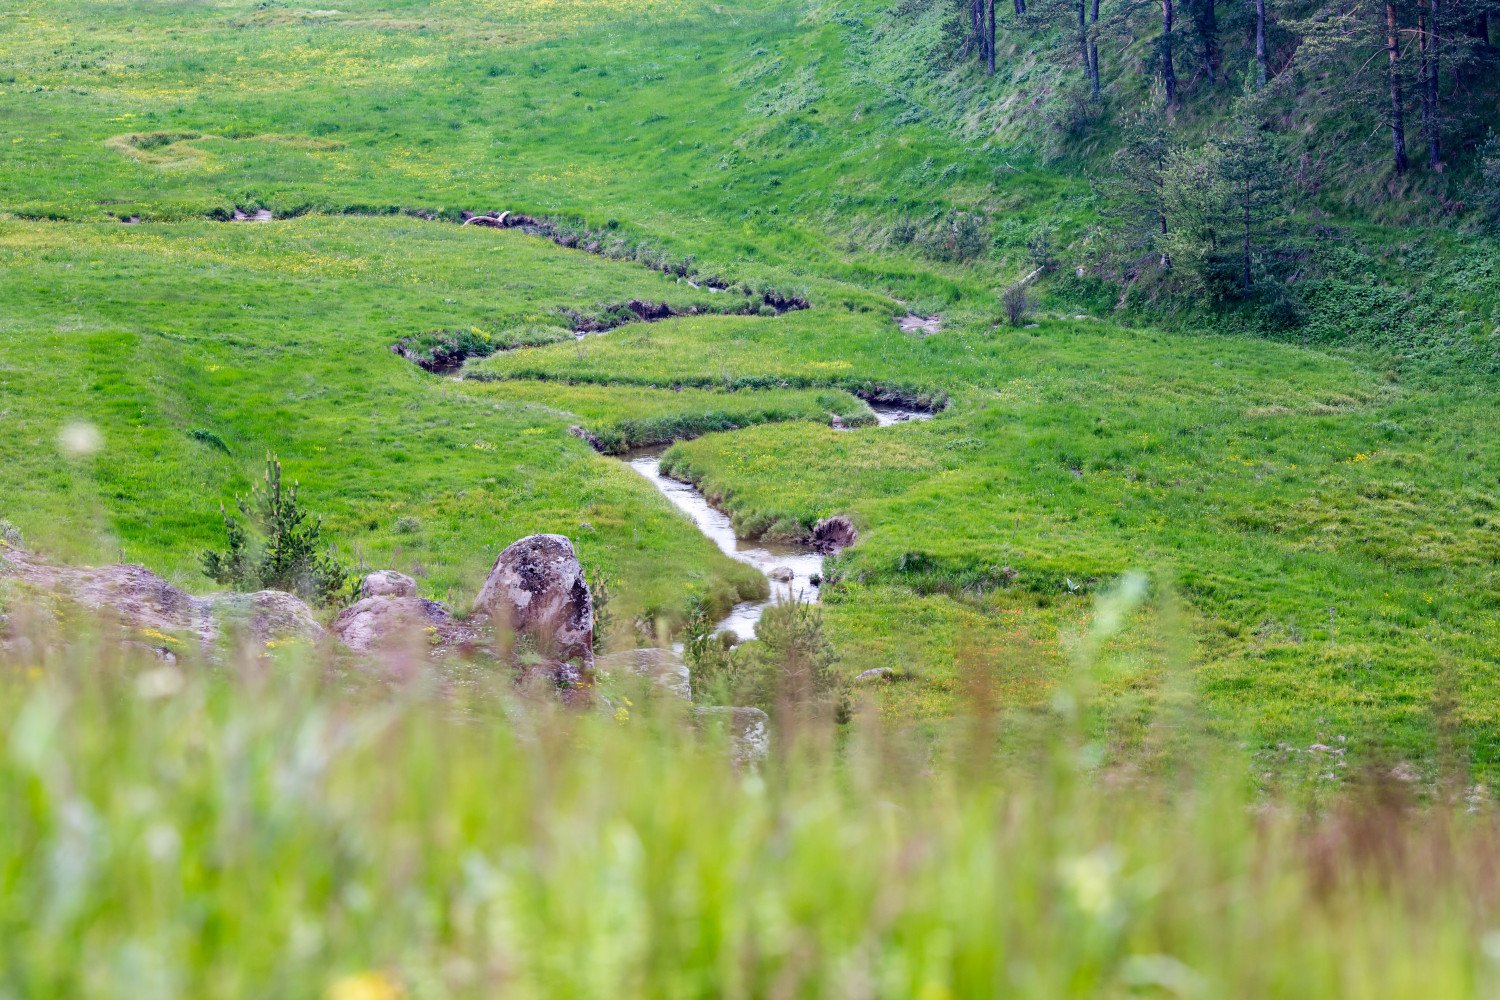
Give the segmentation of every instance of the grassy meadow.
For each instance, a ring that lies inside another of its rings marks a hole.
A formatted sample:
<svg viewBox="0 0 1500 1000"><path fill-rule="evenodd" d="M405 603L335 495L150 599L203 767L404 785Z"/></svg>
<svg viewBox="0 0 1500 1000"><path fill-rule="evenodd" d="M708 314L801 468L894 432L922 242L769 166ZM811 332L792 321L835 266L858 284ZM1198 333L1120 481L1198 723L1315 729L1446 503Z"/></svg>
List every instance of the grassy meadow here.
<svg viewBox="0 0 1500 1000"><path fill-rule="evenodd" d="M466 663L396 681L320 649L292 646L168 664L98 644L88 623L33 621L21 591L0 579L0 624L36 630L0 654L0 997L398 999L454 997L1492 996L1500 985L1495 826L1486 786L1500 770L1500 251L1489 236L1350 220L1348 191L1306 205L1325 231L1299 330L1123 294L1092 274L1097 162L1026 142L1030 61L948 109L953 80L916 79L888 0L353 0L322 10L278 0L15 0L0 20L0 541L75 563L138 562L193 593L211 591L200 554L223 541L220 507L246 491L274 452L350 563L411 573L424 595L465 611L501 548L532 532L567 534L594 580L609 580L610 647L677 638L686 619L766 594L761 573L724 555L617 455L668 443L663 466L698 485L749 538L803 539L821 517L850 515L860 542L828 561L820 620L842 678L889 667L890 682L857 686L842 724L774 704L772 754L760 767L733 766L722 732L629 678L605 678L608 711L587 714L521 701L498 671ZM598 254L513 230L459 225L463 212L508 210L587 228ZM500 349L436 376L391 350L457 334ZM699 312L576 338L570 324L634 300ZM1043 233L1058 253L1019 324L1005 322L1001 292L1032 270ZM974 260L900 231L961 234L970 212L989 219ZM876 428L868 401L895 396L937 409L933 419ZM811 304L779 315L728 315L770 290ZM63 446L78 422L99 433L91 454ZM933 334L901 330L906 314L941 317Z"/></svg>
<svg viewBox="0 0 1500 1000"><path fill-rule="evenodd" d="M891 666L900 678L880 695L889 719L940 723L959 707L958 654L981 655L1023 706L1045 699L1094 588L1141 569L1191 617L1197 691L1225 731L1255 747L1344 737L1356 751L1424 759L1445 697L1456 698L1461 737L1482 770L1497 762L1497 467L1491 382L1461 350L1448 371L1423 346L1464 335L1497 301L1459 241L1439 242L1456 330L1387 342L1402 327L1355 277L1329 292L1329 315L1363 320L1349 337L1332 318L1303 346L1101 313L1089 282L1063 274L1042 288L1042 313L1019 330L998 323L997 288L1030 268L1025 243L1039 225L1082 234L1091 211L1087 182L1007 145L930 123L892 124L897 111L861 62L879 6L840 12L762 0L723 11L683 0L651 4L358 2L334 12L252 4L37 2L0 25L14 72L0 80L13 114L11 142L0 144L4 413L3 513L31 543L78 560L137 560L199 590L198 551L217 541L219 504L246 488L266 451L277 452L343 549L362 564L410 570L430 596L466 602L498 548L530 531L563 531L620 593L622 619L679 618L694 593L719 608L759 586L752 573L720 556L641 481L566 432L582 425L611 450L753 425L677 445L667 462L720 500L747 533L795 534L829 513L852 513L865 540L839 560L826 615L846 672ZM428 376L386 349L402 337L473 329L504 343L555 340L566 316L637 298L708 308L725 299L636 263L684 259L692 272L808 296L814 308L776 317L696 316L498 353L469 365L463 382ZM980 207L997 219L988 260L956 265L869 238L898 213ZM391 214L471 209L576 215L619 234L630 260L608 260L525 236ZM1145 621L1110 682L1116 739L1132 744L1163 680L1158 645ZM829 415L860 423L872 387L952 402L929 424L833 432ZM96 423L107 446L91 459L59 459L53 441L70 420ZM944 329L929 337L898 331L894 316L939 311ZM277 222L224 224L233 208L271 208Z"/></svg>

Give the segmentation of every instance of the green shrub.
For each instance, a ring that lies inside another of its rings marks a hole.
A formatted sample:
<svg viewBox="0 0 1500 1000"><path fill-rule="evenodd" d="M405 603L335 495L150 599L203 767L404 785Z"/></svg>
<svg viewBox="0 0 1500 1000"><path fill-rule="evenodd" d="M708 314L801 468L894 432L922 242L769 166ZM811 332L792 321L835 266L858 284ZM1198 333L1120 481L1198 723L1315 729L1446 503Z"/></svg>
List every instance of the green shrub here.
<svg viewBox="0 0 1500 1000"><path fill-rule="evenodd" d="M254 487L248 496L236 498L236 508L263 536L257 547L242 521L221 506L227 544L224 551L209 550L202 554L203 572L218 583L242 590L273 589L287 591L319 605L334 605L346 595L351 576L331 547L321 551L321 518L310 515L298 500L298 483L283 487L281 465L274 455L267 455L263 486Z"/></svg>
<svg viewBox="0 0 1500 1000"><path fill-rule="evenodd" d="M949 262L966 262L978 259L987 254L992 240L988 219L978 213L958 211L950 213L932 227L922 233L918 240L919 248L929 256L937 260Z"/></svg>
<svg viewBox="0 0 1500 1000"><path fill-rule="evenodd" d="M195 440L227 455L231 453L229 448L219 435L212 431L200 428L195 428L189 431L189 436Z"/></svg>

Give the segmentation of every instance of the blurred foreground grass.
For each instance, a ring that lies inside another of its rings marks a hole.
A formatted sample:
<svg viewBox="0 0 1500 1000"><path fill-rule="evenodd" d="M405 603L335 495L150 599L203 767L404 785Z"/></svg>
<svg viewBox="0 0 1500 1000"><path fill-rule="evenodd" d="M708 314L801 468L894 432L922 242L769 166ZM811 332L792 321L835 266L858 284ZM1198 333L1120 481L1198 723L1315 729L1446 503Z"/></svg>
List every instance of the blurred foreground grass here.
<svg viewBox="0 0 1500 1000"><path fill-rule="evenodd" d="M1025 717L988 715L981 695L941 742L913 741L863 709L846 725L781 713L768 761L736 768L722 740L693 726L685 708L613 685L613 704L591 714L520 700L502 676L475 667L387 683L303 647L247 652L212 667L125 654L111 647L37 645L0 655L0 996L132 998L721 997L1197 996L1420 997L1491 995L1500 984L1500 930L1490 930L1500 883L1500 829L1472 791L1416 786L1375 772L1340 783L1339 792L1266 791L1197 737L1191 709L1163 713L1130 761L1107 756L1080 722L1087 684L1063 686L1049 709Z"/></svg>

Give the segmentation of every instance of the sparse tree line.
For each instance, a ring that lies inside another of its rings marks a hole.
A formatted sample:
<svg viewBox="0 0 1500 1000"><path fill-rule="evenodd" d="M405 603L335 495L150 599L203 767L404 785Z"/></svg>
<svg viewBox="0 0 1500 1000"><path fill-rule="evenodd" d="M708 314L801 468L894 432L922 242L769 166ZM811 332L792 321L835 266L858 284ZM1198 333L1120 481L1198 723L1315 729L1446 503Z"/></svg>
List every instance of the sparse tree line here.
<svg viewBox="0 0 1500 1000"><path fill-rule="evenodd" d="M1374 129L1387 134L1386 155L1392 172L1400 176L1419 166L1443 172L1451 160L1472 157L1497 119L1497 71L1500 61L1500 0L1176 0L939 0L958 4L959 51L993 74L1004 68L999 43L1009 33L1026 51L1048 38L1050 58L1078 83L1076 94L1095 104L1106 98L1106 80L1113 77L1125 102L1136 101L1142 90L1131 78L1149 77L1159 109L1172 115L1188 104L1206 112L1242 93L1262 94L1262 108L1292 129L1325 126L1339 134L1327 140L1366 145Z"/></svg>
<svg viewBox="0 0 1500 1000"><path fill-rule="evenodd" d="M990 75L1006 72L1006 54L1020 61L1050 61L1053 139L1116 149L1108 162L1091 164L1103 225L1095 242L1106 271L1128 286L1150 274L1180 289L1217 299L1263 297L1291 323L1296 306L1284 287L1306 263L1292 220L1317 216L1316 194L1329 187L1350 200L1427 198L1434 211L1468 216L1471 209L1500 229L1500 225L1500 0L1059 0L936 0L954 5L955 52Z"/></svg>

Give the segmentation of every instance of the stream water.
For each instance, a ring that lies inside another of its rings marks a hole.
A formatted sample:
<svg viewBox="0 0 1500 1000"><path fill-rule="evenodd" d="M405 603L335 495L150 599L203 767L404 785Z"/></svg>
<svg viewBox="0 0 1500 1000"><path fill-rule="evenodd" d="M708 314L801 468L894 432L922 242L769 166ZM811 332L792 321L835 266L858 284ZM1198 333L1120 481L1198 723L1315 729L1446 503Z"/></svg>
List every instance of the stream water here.
<svg viewBox="0 0 1500 1000"><path fill-rule="evenodd" d="M741 602L718 624L717 631L730 631L742 641L754 638L755 627L766 607L772 603L799 595L805 601L818 601L818 588L812 580L822 574L823 556L806 546L744 541L736 536L729 516L713 507L698 489L664 474L661 469L661 456L668 446L663 445L632 452L623 458L629 466L648 480L679 509L725 554L760 571L770 582L770 595L768 600ZM873 406L879 426L930 419L931 412L881 405Z"/></svg>

